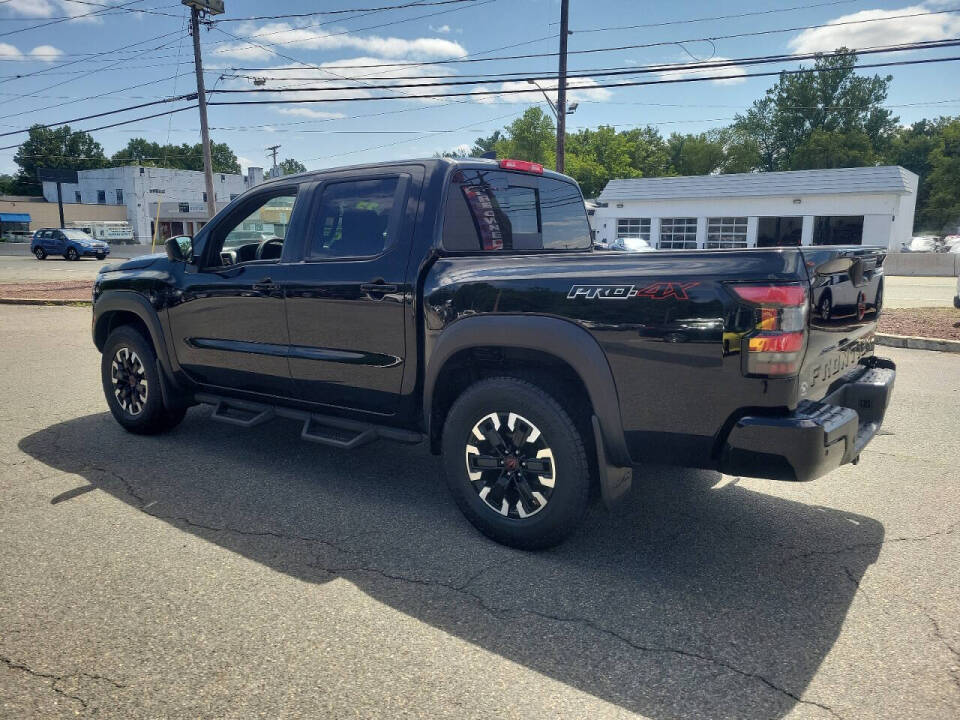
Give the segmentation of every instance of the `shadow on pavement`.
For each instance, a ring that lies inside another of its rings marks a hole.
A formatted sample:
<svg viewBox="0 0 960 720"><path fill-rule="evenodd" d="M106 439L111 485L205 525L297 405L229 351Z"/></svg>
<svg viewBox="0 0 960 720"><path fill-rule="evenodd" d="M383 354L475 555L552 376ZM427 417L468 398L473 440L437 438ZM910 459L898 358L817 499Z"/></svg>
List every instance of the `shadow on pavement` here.
<svg viewBox="0 0 960 720"><path fill-rule="evenodd" d="M780 499L731 485L713 490L717 473L661 468L640 468L633 493L615 514L592 506L582 529L560 548L536 554L520 553L485 540L462 518L443 486L438 461L423 448L381 443L351 454L299 442L295 426L279 421L251 431L209 422L207 410L194 409L170 436L147 438L125 434L106 413L77 418L24 437L19 448L52 468L83 475L92 486L170 524L272 568L312 583L344 578L391 607L517 663L631 711L654 717L781 717L800 702L826 706L818 699L799 699L837 637L861 576L878 555L884 532L881 524L870 518ZM58 505L84 493L80 487L50 500Z"/></svg>

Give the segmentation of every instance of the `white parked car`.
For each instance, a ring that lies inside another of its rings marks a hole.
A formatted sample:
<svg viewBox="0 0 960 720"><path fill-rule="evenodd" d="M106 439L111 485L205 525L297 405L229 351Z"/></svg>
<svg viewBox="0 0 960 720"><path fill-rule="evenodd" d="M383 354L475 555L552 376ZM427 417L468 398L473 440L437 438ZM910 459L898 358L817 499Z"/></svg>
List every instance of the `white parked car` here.
<svg viewBox="0 0 960 720"><path fill-rule="evenodd" d="M656 250L647 241L640 238L632 238L626 237L615 240L613 244L615 249L624 250L630 252L655 252Z"/></svg>
<svg viewBox="0 0 960 720"><path fill-rule="evenodd" d="M956 248L960 248L960 235L948 235L943 240L943 252L957 252Z"/></svg>
<svg viewBox="0 0 960 720"><path fill-rule="evenodd" d="M911 239L910 243L903 245L902 252L937 252L938 248L938 238L934 236L916 236Z"/></svg>

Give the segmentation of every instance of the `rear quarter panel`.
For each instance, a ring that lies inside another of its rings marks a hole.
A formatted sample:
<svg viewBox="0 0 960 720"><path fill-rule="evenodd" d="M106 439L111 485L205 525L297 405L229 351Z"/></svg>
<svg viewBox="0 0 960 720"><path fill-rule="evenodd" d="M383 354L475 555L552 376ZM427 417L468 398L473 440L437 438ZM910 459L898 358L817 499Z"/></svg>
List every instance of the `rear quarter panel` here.
<svg viewBox="0 0 960 720"><path fill-rule="evenodd" d="M793 250L764 251L663 252L638 254L608 252L537 255L440 257L431 269L424 288L425 354L445 327L463 318L479 314L536 314L562 318L585 328L602 347L615 379L626 439L633 461L669 462L713 468L717 441L735 412L749 408L794 408L798 399L796 379L764 380L742 376L736 301L724 285L736 281L798 281L807 279L800 254Z"/></svg>

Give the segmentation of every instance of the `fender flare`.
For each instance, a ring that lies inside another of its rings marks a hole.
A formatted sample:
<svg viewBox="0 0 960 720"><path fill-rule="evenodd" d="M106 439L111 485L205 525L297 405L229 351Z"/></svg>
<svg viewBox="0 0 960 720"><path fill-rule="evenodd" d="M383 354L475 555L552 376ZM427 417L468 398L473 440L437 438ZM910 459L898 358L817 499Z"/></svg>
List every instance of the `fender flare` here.
<svg viewBox="0 0 960 720"><path fill-rule="evenodd" d="M102 342L98 342L98 336L105 340L106 336L103 330L103 324L112 312L127 312L135 314L143 321L148 330L162 370L171 379L175 373L171 364L165 336L158 313L146 297L136 292L127 290L106 290L99 296L94 304L92 330L94 343L102 352Z"/></svg>
<svg viewBox="0 0 960 720"><path fill-rule="evenodd" d="M602 436L608 460L614 465L631 468L632 464L626 443L620 413L620 404L615 382L605 354L596 339L585 329L573 322L555 317L515 315L497 315L493 316L473 316L456 321L445 329L433 343L424 375L424 422L429 436L435 385L444 364L456 353L474 347L486 346L516 348L545 352L565 362L578 374L588 393Z"/></svg>

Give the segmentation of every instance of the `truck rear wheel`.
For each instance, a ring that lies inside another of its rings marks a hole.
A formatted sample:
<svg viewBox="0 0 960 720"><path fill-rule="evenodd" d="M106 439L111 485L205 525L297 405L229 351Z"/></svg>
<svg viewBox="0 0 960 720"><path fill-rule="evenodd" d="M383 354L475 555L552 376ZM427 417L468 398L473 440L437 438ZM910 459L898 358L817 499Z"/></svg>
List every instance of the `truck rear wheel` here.
<svg viewBox="0 0 960 720"><path fill-rule="evenodd" d="M540 549L559 544L573 531L582 519L588 501L590 478L587 456L581 436L567 412L546 392L533 384L512 377L498 377L477 382L460 395L449 412L444 426L442 444L444 476L458 506L479 531L498 542L522 549Z"/></svg>
<svg viewBox="0 0 960 720"><path fill-rule="evenodd" d="M157 366L157 359L152 347L139 331L124 324L111 332L104 346L101 363L102 384L109 409L118 423L128 431L137 434L157 434L171 429L181 422L186 412L185 408L168 409L163 402Z"/></svg>

